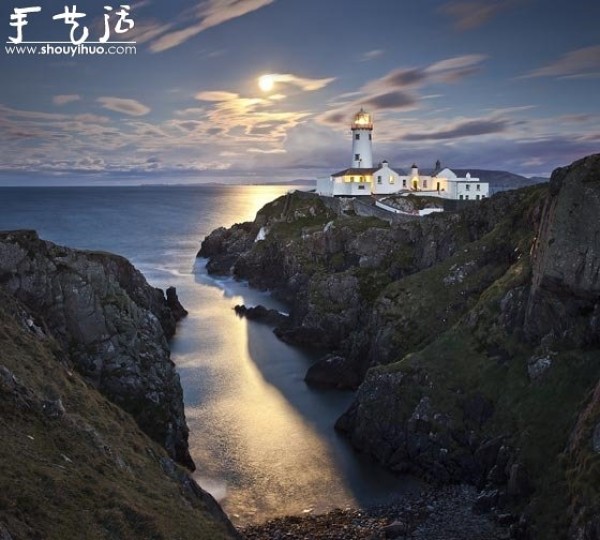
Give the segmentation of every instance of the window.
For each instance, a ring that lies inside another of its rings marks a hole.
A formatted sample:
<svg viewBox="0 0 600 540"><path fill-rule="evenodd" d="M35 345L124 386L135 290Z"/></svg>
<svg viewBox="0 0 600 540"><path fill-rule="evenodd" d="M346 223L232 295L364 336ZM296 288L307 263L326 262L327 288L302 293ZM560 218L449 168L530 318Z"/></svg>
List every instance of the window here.
<svg viewBox="0 0 600 540"><path fill-rule="evenodd" d="M426 189L427 187L427 180L424 179L423 182L423 188Z"/></svg>
<svg viewBox="0 0 600 540"><path fill-rule="evenodd" d="M465 188L468 192L470 189L470 184L466 184L465 187Z"/></svg>
<svg viewBox="0 0 600 540"><path fill-rule="evenodd" d="M354 182L355 181L355 177L353 175L351 178L351 182Z"/></svg>
<svg viewBox="0 0 600 540"><path fill-rule="evenodd" d="M476 200L480 200L480 195L476 195Z"/></svg>
<svg viewBox="0 0 600 540"><path fill-rule="evenodd" d="M382 183L382 178L381 176L377 176L377 183L380 184Z"/></svg>
<svg viewBox="0 0 600 540"><path fill-rule="evenodd" d="M360 161L360 154L355 154L355 161Z"/></svg>
<svg viewBox="0 0 600 540"><path fill-rule="evenodd" d="M392 174L389 178L389 182L390 184L394 184L395 182L395 178Z"/></svg>
<svg viewBox="0 0 600 540"><path fill-rule="evenodd" d="M372 134L369 134L369 140L372 140Z"/></svg>
<svg viewBox="0 0 600 540"><path fill-rule="evenodd" d="M360 176L359 180L360 182L364 182L364 177L362 176Z"/></svg>
<svg viewBox="0 0 600 540"><path fill-rule="evenodd" d="M363 184L359 185L358 188L359 190L363 190L365 189L365 185Z"/></svg>
<svg viewBox="0 0 600 540"><path fill-rule="evenodd" d="M476 190L479 191L480 191L480 186L478 183L476 186Z"/></svg>
<svg viewBox="0 0 600 540"><path fill-rule="evenodd" d="M355 139L358 140L360 140L360 134L358 133L355 134Z"/></svg>
<svg viewBox="0 0 600 540"><path fill-rule="evenodd" d="M407 183L406 179L403 179L402 183L402 187L406 188L407 187Z"/></svg>
<svg viewBox="0 0 600 540"><path fill-rule="evenodd" d="M464 198L463 195L460 195L459 198L461 200L465 199Z"/></svg>
<svg viewBox="0 0 600 540"><path fill-rule="evenodd" d="M469 195L466 195L465 198L467 200L469 200Z"/></svg>

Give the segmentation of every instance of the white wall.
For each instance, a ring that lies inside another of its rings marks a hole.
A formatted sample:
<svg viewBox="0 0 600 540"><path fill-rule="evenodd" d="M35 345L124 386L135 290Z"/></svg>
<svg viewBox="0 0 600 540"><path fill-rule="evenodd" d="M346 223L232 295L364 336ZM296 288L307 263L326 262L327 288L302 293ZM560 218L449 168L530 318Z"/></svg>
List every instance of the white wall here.
<svg viewBox="0 0 600 540"><path fill-rule="evenodd" d="M373 174L373 186L372 190L374 194L388 194L395 193L403 189L402 186L402 181L400 175L386 164L384 164L380 169Z"/></svg>
<svg viewBox="0 0 600 540"><path fill-rule="evenodd" d="M372 142L372 130L366 129L352 129L352 157L351 166L357 168L373 168ZM358 161L356 158L357 154L359 157Z"/></svg>
<svg viewBox="0 0 600 540"><path fill-rule="evenodd" d="M455 198L461 200L479 200L489 196L489 184L480 182L478 178L465 177L467 178L458 178L454 183L456 184L456 189Z"/></svg>
<svg viewBox="0 0 600 540"><path fill-rule="evenodd" d="M342 177L331 178L333 179L321 179L317 180L317 194L327 196L363 196L371 194L371 182L344 182Z"/></svg>
<svg viewBox="0 0 600 540"><path fill-rule="evenodd" d="M318 195L329 196L334 196L334 183L331 178L321 178L317 179L316 192Z"/></svg>

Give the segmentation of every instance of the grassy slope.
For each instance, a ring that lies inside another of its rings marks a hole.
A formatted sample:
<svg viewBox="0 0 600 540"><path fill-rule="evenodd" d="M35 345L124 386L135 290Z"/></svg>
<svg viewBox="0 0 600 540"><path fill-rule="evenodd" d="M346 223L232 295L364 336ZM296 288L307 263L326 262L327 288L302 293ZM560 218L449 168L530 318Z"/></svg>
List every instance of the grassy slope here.
<svg viewBox="0 0 600 540"><path fill-rule="evenodd" d="M424 370L429 376L435 392L429 388L413 389L411 403L407 403L406 412L408 416L423 394L430 395L435 410L450 412L454 418L462 417L461 402L466 395L479 392L495 404L495 414L483 428L483 435L491 437L507 433L513 447L520 449L520 458L526 466L535 488L530 511L535 516L540 538L563 538L568 524L568 510L572 496L585 491L587 505L597 510L600 506L599 478L600 470L600 456L586 449L577 452L575 463L569 462L565 451L578 414L588 401L590 392L600 377L599 350L558 350L553 358L552 368L537 381L530 381L527 374L527 361L536 351L495 324L500 311L500 301L508 291L528 282L530 275L528 255L526 250L523 256L483 292L469 314L419 352L412 354L393 364L376 369L395 371ZM421 279L431 284L432 270L411 277L415 291L426 284ZM505 352L506 361L499 361L492 352L500 346ZM475 314L475 321L469 316Z"/></svg>
<svg viewBox="0 0 600 540"><path fill-rule="evenodd" d="M0 519L15 538L42 538L62 540L73 538L100 539L220 539L229 537L224 526L210 516L201 501L185 498L179 484L165 475L158 460L166 457L165 451L142 433L130 416L104 398L60 361L62 352L51 339L40 340L17 323L9 313L11 301L4 297L0 303L0 364L12 372L20 384L25 387L16 394L0 380L0 462L2 466L0 477ZM67 414L58 419L46 418L41 409L41 400L61 398Z"/></svg>

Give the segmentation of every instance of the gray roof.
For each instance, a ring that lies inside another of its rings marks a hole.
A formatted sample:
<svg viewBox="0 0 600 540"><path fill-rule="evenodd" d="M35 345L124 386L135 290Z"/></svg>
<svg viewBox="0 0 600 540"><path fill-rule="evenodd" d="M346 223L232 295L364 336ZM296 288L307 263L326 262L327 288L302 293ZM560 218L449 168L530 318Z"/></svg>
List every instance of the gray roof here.
<svg viewBox="0 0 600 540"><path fill-rule="evenodd" d="M350 176L348 175L355 176L360 176L371 175L380 169L382 167L376 167L372 168L349 168L338 172L331 175L333 177Z"/></svg>

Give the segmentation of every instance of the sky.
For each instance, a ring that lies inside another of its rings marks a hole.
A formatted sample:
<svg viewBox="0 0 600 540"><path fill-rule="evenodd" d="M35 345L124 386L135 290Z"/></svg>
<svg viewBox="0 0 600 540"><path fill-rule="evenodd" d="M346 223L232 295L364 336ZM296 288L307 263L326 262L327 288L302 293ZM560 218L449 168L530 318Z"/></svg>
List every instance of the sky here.
<svg viewBox="0 0 600 540"><path fill-rule="evenodd" d="M361 106L374 116L374 159L404 170L414 162L423 168L432 168L436 160L449 167L499 169L529 176L548 176L553 169L600 150L600 2L596 0L178 0L134 0L124 9L116 2L92 0L65 3L54 0L3 0L0 12L5 38L0 56L0 185L237 182L281 181L322 177L351 165L350 122ZM113 41L135 41L135 54L92 54L100 46L108 48ZM11 26L16 8L41 8L26 15L27 26ZM87 27L86 53L68 51L72 39L82 40ZM46 41L67 41L51 54L40 54ZM77 29L63 15L75 5ZM35 40L35 52L15 48Z"/></svg>

